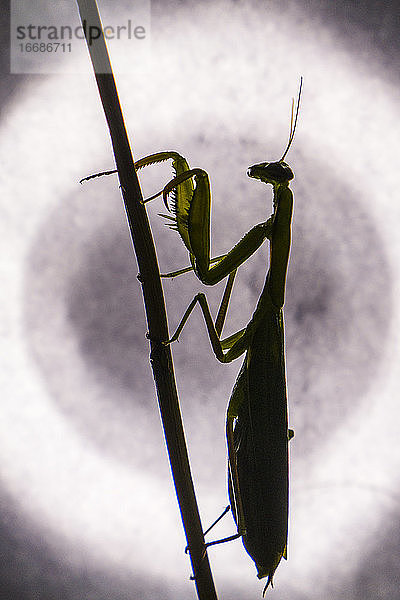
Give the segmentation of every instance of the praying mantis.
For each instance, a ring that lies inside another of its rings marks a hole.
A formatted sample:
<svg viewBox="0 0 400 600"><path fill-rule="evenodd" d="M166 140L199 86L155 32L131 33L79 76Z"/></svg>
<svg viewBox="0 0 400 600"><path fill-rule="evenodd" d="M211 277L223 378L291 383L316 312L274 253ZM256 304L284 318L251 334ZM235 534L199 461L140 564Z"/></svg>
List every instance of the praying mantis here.
<svg viewBox="0 0 400 600"><path fill-rule="evenodd" d="M190 169L186 160L176 152L162 152L145 158L140 166L172 158L176 175L160 192L147 200L163 195L164 202L174 216L166 215L177 230L189 252L191 267L168 275L174 276L192 268L203 284L212 285L229 276L217 318L213 321L205 295L201 292L194 297L168 344L178 340L184 326L197 303L202 311L214 353L219 361L227 363L246 353L228 404L226 420L226 431L228 450L228 489L233 514L237 527L237 534L207 545L242 537L245 548L256 564L258 578L267 578L264 593L273 580L274 574L282 558L286 558L288 523L288 443L294 433L288 429L283 310L287 269L290 249L293 196L288 184L294 177L292 170L284 160L291 146L296 128L302 85L301 79L294 122L294 101L288 143L280 160L252 165L247 172L248 176L273 186L273 213L266 221L255 226L225 255L210 260L210 188L208 174L201 169ZM247 326L224 340L220 338L237 269L266 239L270 240L270 261L264 286L255 310ZM168 195L174 194L173 202L168 205Z"/></svg>
<svg viewBox="0 0 400 600"><path fill-rule="evenodd" d="M136 169L171 159L176 176L159 192L145 201L147 202L161 195L170 214L164 215L178 232L189 253L191 267L170 273L170 278L192 269L202 283L213 285L228 277L218 314L214 323L205 294L200 293L195 296L183 316L173 336L164 344L171 344L178 339L186 322L198 302L201 308L215 356L221 363L228 363L246 353L228 404L226 419L226 432L228 451L228 490L232 511L237 527L237 534L215 542L209 542L208 546L241 536L245 548L255 563L258 578L268 578L263 593L273 581L274 574L282 558L286 558L288 526L289 476L288 444L294 432L288 429L288 420L285 365L283 309L285 295L286 277L290 249L293 196L288 184L294 177L293 171L284 160L291 146L296 129L302 86L301 78L294 120L294 105L293 101L289 140L282 156L278 161L259 163L248 168L249 177L273 186L273 213L267 220L255 226L225 255L210 259L210 223L211 195L208 174L200 168L190 169L186 159L176 152L158 152L135 162ZM254 312L247 326L225 339L220 339L237 269L257 250L267 238L270 242L270 260L264 286ZM170 194L174 199L168 204Z"/></svg>

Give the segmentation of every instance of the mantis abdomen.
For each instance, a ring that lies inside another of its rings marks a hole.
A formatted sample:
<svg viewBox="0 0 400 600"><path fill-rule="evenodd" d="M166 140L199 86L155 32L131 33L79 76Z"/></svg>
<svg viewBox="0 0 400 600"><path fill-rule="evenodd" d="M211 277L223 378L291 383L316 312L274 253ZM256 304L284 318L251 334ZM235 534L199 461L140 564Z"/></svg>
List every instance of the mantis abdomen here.
<svg viewBox="0 0 400 600"><path fill-rule="evenodd" d="M272 579L273 573L286 552L288 513L288 426L283 338L283 323L281 310L267 313L257 327L245 358L245 363L240 375L243 398L239 408L234 433L234 441L238 481L245 528L243 543L256 564L259 578L268 577L267 585Z"/></svg>

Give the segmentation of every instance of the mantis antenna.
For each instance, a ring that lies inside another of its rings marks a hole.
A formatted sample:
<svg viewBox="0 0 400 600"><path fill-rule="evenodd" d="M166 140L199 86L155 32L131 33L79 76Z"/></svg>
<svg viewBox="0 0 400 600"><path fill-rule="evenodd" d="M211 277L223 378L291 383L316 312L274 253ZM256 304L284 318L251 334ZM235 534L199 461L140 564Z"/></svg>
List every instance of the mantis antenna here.
<svg viewBox="0 0 400 600"><path fill-rule="evenodd" d="M294 98L292 98L292 102L291 119L289 139L287 146L279 162L283 161L287 154L290 148L293 141L296 128L299 110L301 94L302 90L303 77L300 78L300 85L298 94L296 111L294 121L293 123L294 107Z"/></svg>

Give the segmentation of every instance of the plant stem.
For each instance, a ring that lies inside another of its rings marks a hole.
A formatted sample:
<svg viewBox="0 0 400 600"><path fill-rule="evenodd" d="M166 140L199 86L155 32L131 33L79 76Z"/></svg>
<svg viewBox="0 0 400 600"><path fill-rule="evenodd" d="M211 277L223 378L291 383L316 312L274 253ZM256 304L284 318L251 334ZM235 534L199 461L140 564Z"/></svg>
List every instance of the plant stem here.
<svg viewBox="0 0 400 600"><path fill-rule="evenodd" d="M95 0L77 0L82 23L97 27L102 35L88 47L102 103L109 129L129 225L139 268L139 279L142 286L151 350L150 357L173 478L189 550L197 593L199 600L218 600L208 559L190 468L182 422L170 348L161 343L169 338L165 305L156 253L139 183L135 169L114 79L102 30L99 14Z"/></svg>

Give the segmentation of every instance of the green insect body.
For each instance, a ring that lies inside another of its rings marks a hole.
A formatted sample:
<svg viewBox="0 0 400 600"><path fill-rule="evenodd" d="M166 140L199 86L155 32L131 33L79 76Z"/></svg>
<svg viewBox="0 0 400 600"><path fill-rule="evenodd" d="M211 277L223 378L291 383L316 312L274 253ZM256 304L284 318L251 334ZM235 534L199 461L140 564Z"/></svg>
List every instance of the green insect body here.
<svg viewBox="0 0 400 600"><path fill-rule="evenodd" d="M230 465L229 492L231 504L235 508L234 515L246 549L255 562L259 578L267 577L266 588L272 581L274 573L282 557L286 557L289 491L288 478L288 443L290 435L288 428L285 365L283 313L285 269L278 269L278 279L274 277L273 264L276 260L281 267L287 263L290 244L290 226L293 202L290 189L276 191L278 197L271 240L271 261L264 288L255 312L244 333L248 346L245 358L232 393L227 412L227 433ZM234 465L235 473L233 477L231 465ZM229 441L233 430L233 442ZM284 241L281 235L285 231Z"/></svg>
<svg viewBox="0 0 400 600"><path fill-rule="evenodd" d="M191 269L204 284L212 285L229 276L217 318L213 321L205 295L197 294L190 304L169 343L177 340L194 307L198 302L203 313L213 350L218 360L226 364L245 353L245 358L233 389L227 411L226 427L228 451L228 488L232 511L237 527L237 536L241 536L246 550L255 562L259 578L267 578L264 593L273 580L276 569L287 551L289 489L289 470L288 445L293 433L288 427L288 418L285 365L283 308L290 247L293 196L288 184L295 176L284 159L292 143L296 126L302 85L301 81L295 118L293 124L293 104L289 141L280 161L261 163L248 168L248 176L273 186L273 213L267 220L254 227L225 255L210 260L210 212L211 198L208 174L201 169L190 169L186 160L177 153L159 153L143 160L155 162L172 157L175 176L157 196L162 194L165 205L173 214L166 215L180 235L189 253L192 267L169 274L174 276ZM237 269L266 239L270 240L270 260L265 283L254 314L246 327L225 339L220 338ZM172 192L173 198L169 204L168 197Z"/></svg>
<svg viewBox="0 0 400 600"><path fill-rule="evenodd" d="M256 564L259 579L267 576L266 589L273 579L274 573L282 557L286 557L288 521L288 443L292 433L288 430L284 344L283 311L286 277L290 246L293 196L288 183L294 176L289 166L283 160L271 163L262 163L249 168L248 175L273 186L274 194L273 202L274 210L272 216L264 223L265 235L270 241L270 262L265 284L253 316L246 327L222 341L220 335L225 317L237 262L229 273L227 288L216 322L212 318L205 295L199 293L191 302L170 342L177 340L195 305L199 303L203 313L213 349L220 362L230 362L246 352L246 356L232 393L227 412L227 435L229 462L229 494L234 517L245 547Z"/></svg>
<svg viewBox="0 0 400 600"><path fill-rule="evenodd" d="M213 350L218 360L226 364L246 353L228 404L226 426L228 453L228 483L230 502L238 533L228 539L241 536L246 550L255 562L259 578L268 578L263 592L272 582L275 571L287 549L289 487L288 464L288 442L294 434L288 427L284 341L283 308L290 247L293 196L288 184L295 175L284 160L293 140L297 121L302 85L301 79L295 118L293 123L294 103L288 144L280 161L261 163L248 168L248 176L273 186L273 213L268 219L252 228L227 254L210 259L210 220L211 198L209 178L204 169L190 169L185 158L176 152L160 152L141 159L134 164L137 169L171 159L175 176L161 191L145 201L151 200L161 195L170 214L163 215L178 232L189 253L191 267L165 275L172 277L192 269L203 284L212 285L229 276L217 318L213 321L205 295L199 292L191 302L168 344L177 340L194 307L198 302L203 314ZM258 249L266 238L270 240L270 260L264 287L252 318L246 327L225 339L220 338L237 269Z"/></svg>

